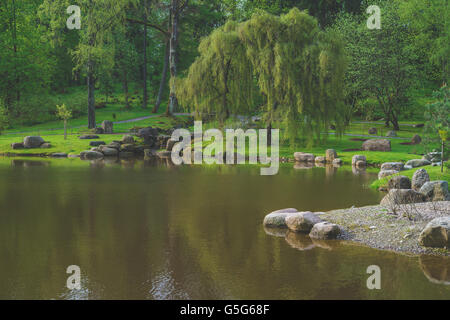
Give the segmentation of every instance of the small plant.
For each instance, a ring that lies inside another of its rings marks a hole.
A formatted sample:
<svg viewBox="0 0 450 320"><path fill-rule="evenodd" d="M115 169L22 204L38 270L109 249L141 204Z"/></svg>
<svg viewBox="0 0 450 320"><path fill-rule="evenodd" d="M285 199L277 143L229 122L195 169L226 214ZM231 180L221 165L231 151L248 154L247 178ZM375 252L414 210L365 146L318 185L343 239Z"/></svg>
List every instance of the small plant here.
<svg viewBox="0 0 450 320"><path fill-rule="evenodd" d="M65 104L63 104L59 106L58 105L56 106L57 110L57 116L58 118L63 120L64 122L64 140L68 139L67 138L67 124L68 120L72 117L72 111L68 108L67 108Z"/></svg>

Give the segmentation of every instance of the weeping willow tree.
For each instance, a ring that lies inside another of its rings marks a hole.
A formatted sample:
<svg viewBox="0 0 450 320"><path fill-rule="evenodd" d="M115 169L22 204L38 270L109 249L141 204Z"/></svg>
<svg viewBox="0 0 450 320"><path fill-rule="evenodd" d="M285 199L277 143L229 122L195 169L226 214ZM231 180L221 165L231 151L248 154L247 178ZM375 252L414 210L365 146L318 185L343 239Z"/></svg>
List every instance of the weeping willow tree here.
<svg viewBox="0 0 450 320"><path fill-rule="evenodd" d="M321 31L315 18L295 8L288 13L279 17L265 12L258 12L249 20L240 24L229 22L223 27L216 30L200 44L200 55L191 67L187 78L182 80L182 96L185 103L194 105L196 111L216 112L221 119L225 119L231 111L238 113L254 108L253 91L255 80L260 93L264 99L263 112L269 128L276 119L285 123L287 136L293 141L300 135L310 141L320 141L322 131L327 129L331 123L335 123L338 134L342 133L344 125L343 84L346 62L343 44L338 35Z"/></svg>
<svg viewBox="0 0 450 320"><path fill-rule="evenodd" d="M248 59L245 48L238 35L238 23L230 21L222 27L215 30L207 37L202 40L199 46L199 56L190 67L186 78L178 79L178 98L183 105L192 108L197 115L206 114L215 114L221 125L233 113L247 113L254 104L255 87L251 64Z"/></svg>

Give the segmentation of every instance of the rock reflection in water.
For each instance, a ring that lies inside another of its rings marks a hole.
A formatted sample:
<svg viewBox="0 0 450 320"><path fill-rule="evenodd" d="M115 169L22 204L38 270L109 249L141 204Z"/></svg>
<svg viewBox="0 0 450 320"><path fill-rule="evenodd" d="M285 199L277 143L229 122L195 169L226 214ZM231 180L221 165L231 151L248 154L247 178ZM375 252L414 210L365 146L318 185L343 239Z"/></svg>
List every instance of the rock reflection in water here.
<svg viewBox="0 0 450 320"><path fill-rule="evenodd" d="M271 236L280 237L284 238L285 237L288 230L287 228L272 228L264 226L264 230L267 235Z"/></svg>
<svg viewBox="0 0 450 320"><path fill-rule="evenodd" d="M41 166L46 167L50 165L50 163L49 161L31 160L17 159L13 159L12 161L11 159L11 166L14 167L37 167Z"/></svg>
<svg viewBox="0 0 450 320"><path fill-rule="evenodd" d="M311 239L308 235L288 231L286 234L285 239L288 244L293 248L302 251L310 250L314 248L315 246Z"/></svg>
<svg viewBox="0 0 450 320"><path fill-rule="evenodd" d="M430 282L438 284L450 285L450 257L422 255L419 259L419 263L424 275L428 278Z"/></svg>

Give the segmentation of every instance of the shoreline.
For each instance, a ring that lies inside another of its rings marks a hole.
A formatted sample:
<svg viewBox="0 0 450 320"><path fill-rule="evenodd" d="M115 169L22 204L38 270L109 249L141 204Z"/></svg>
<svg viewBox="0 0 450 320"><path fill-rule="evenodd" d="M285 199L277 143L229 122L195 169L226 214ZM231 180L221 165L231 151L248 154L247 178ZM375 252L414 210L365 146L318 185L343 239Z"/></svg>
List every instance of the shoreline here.
<svg viewBox="0 0 450 320"><path fill-rule="evenodd" d="M450 214L450 201L440 201L438 202L428 202L402 205L397 215L391 214L386 207L379 205L373 205L356 208L339 209L333 210L320 214L320 218L339 225L344 230L338 239L339 240L349 241L367 246L375 249L386 250L411 255L418 256L423 254L445 256L450 256L449 248L426 248L419 245L418 239L421 232L430 221L436 217L447 216ZM404 215L413 215L415 220L410 220Z"/></svg>

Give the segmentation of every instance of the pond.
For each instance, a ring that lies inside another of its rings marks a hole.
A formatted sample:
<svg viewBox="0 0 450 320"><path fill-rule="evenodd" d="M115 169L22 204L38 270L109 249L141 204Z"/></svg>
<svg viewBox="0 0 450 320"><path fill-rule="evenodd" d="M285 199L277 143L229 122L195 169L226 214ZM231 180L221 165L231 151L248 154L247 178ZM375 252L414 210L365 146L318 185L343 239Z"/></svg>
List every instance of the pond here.
<svg viewBox="0 0 450 320"><path fill-rule="evenodd" d="M355 173L349 168L332 168L294 169L292 164L282 165L277 176L259 176L259 167L247 166L174 166L136 161L118 163L84 162L77 160L23 160L0 158L0 299L417 299L450 299L450 286L438 282L442 272L450 272L449 259L437 257L410 257L347 243L311 243L309 239L291 234L285 238L267 234L262 225L263 216L274 210L291 207L301 210L322 211L377 203L383 195L367 187L376 177L376 173ZM72 264L81 268L82 290L70 290L66 288L67 268ZM378 265L382 271L381 290L369 290L365 284L369 276L366 271L369 265Z"/></svg>

